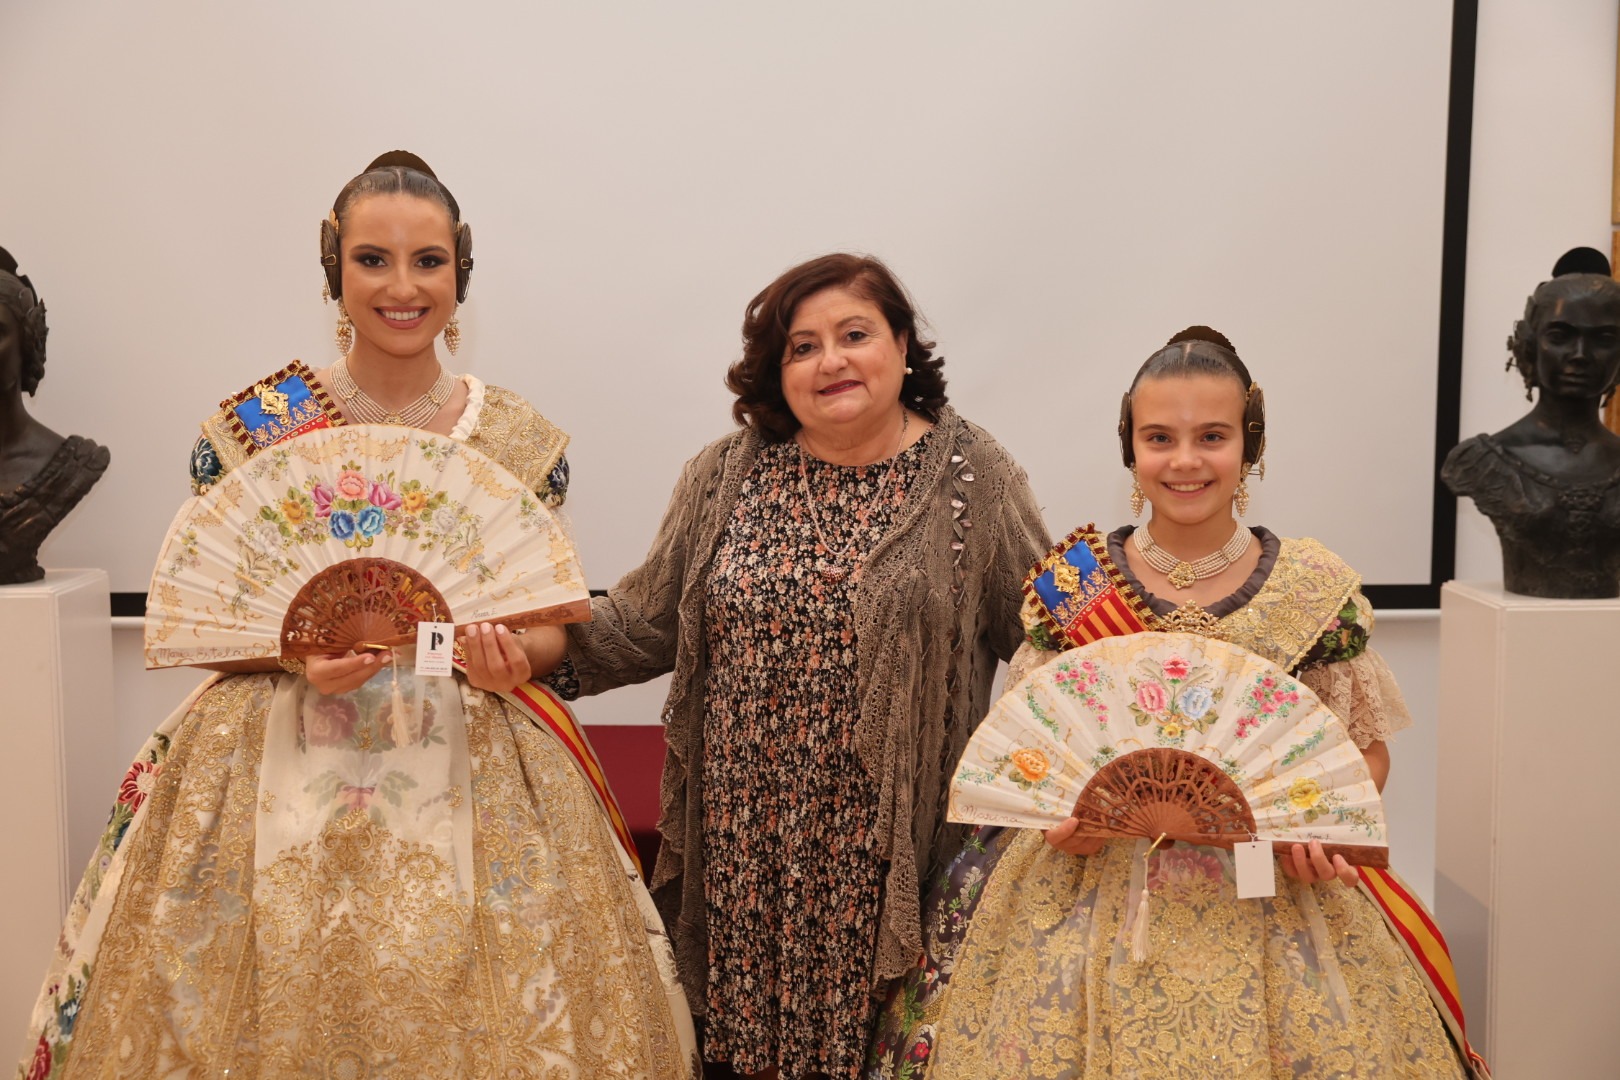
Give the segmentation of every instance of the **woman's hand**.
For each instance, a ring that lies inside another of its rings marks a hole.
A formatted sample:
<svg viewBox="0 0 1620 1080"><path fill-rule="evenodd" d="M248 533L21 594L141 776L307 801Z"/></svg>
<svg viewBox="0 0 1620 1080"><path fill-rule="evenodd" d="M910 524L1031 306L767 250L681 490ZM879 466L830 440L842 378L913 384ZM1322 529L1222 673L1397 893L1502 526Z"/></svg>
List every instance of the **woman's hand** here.
<svg viewBox="0 0 1620 1080"><path fill-rule="evenodd" d="M358 653L352 651L345 654L312 655L305 658L305 677L314 688L323 695L333 696L352 692L366 683L383 666L391 661L390 653L379 655L369 651Z"/></svg>
<svg viewBox="0 0 1620 1080"><path fill-rule="evenodd" d="M469 683L478 689L496 692L506 692L531 679L532 670L529 658L515 636L503 625L486 623L470 625L462 631L460 639L466 654L467 676Z"/></svg>
<svg viewBox="0 0 1620 1080"><path fill-rule="evenodd" d="M1068 854L1088 856L1098 853L1106 842L1106 837L1074 836L1079 824L1078 819L1071 817L1061 824L1044 832L1046 842L1055 849Z"/></svg>
<svg viewBox="0 0 1620 1080"><path fill-rule="evenodd" d="M1347 863L1342 855L1334 855L1330 861L1326 855L1319 840L1311 840L1307 851L1306 845L1294 844L1290 853L1277 856L1285 875L1305 885L1309 885L1336 879L1346 886L1355 886L1361 877L1357 868Z"/></svg>

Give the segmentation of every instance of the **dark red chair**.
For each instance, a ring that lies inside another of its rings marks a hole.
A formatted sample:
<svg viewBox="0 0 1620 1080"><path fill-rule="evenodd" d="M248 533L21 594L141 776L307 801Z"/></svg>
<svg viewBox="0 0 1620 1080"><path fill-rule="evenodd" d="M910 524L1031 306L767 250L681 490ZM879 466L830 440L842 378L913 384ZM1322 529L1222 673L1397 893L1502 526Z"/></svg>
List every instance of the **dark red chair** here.
<svg viewBox="0 0 1620 1080"><path fill-rule="evenodd" d="M651 877L661 840L656 827L660 803L660 783L665 750L663 725L648 725L590 725L585 727L586 734L595 750L632 835L647 877Z"/></svg>

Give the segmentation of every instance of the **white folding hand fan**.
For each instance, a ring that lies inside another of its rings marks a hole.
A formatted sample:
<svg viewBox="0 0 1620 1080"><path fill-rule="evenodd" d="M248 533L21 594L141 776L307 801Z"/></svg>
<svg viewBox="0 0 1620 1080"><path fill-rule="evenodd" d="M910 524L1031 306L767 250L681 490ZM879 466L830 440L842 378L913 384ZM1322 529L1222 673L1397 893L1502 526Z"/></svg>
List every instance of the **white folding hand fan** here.
<svg viewBox="0 0 1620 1080"><path fill-rule="evenodd" d="M1049 828L1074 815L1080 836L1159 837L1225 847L1259 838L1281 850L1315 838L1354 865L1387 866L1387 842L1383 806L1369 769L1341 720L1304 686L1267 660L1237 646L1193 634L1142 633L1110 638L1061 654L1010 689L995 705L970 740L952 782L949 816L955 822Z"/></svg>
<svg viewBox="0 0 1620 1080"><path fill-rule="evenodd" d="M417 623L498 621L513 629L589 619L588 595L576 553L562 523L515 476L494 461L448 437L390 425L348 425L319 430L274 444L256 454L182 509L166 540L149 591L145 630L148 667L344 651L355 646L404 644L414 639Z"/></svg>

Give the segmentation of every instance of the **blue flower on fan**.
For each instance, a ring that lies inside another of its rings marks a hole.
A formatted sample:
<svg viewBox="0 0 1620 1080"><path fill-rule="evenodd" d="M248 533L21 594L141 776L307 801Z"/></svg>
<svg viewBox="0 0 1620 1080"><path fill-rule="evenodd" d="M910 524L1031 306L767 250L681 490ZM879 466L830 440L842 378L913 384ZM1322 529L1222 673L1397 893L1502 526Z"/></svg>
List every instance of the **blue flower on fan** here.
<svg viewBox="0 0 1620 1080"><path fill-rule="evenodd" d="M354 514L348 511L333 510L329 518L329 527L331 535L336 539L344 541L351 539L355 535L357 524Z"/></svg>
<svg viewBox="0 0 1620 1080"><path fill-rule="evenodd" d="M361 536L368 538L373 537L382 532L386 521L386 513L377 506L373 505L367 507L360 512L357 519L357 527Z"/></svg>
<svg viewBox="0 0 1620 1080"><path fill-rule="evenodd" d="M1201 685L1186 688L1179 697L1178 702L1181 711L1191 720L1196 721L1201 719L1214 704L1214 695L1210 689Z"/></svg>

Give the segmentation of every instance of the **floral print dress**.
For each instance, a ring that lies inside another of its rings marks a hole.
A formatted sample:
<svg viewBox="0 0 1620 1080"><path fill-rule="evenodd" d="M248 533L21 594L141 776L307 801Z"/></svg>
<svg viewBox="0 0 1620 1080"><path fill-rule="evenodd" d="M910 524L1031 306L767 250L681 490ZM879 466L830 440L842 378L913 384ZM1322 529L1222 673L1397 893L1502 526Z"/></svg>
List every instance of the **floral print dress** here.
<svg viewBox="0 0 1620 1080"><path fill-rule="evenodd" d="M783 1079L805 1076L853 1077L859 1072L869 1025L874 947L881 907L883 864L877 832L878 789L854 749L857 696L855 598L862 574L860 562L882 540L916 475L921 440L888 463L853 468L821 462L789 442L763 448L748 477L711 569L706 617L708 658L704 757L706 890L710 966L705 1057L751 1073L778 1065Z"/></svg>

